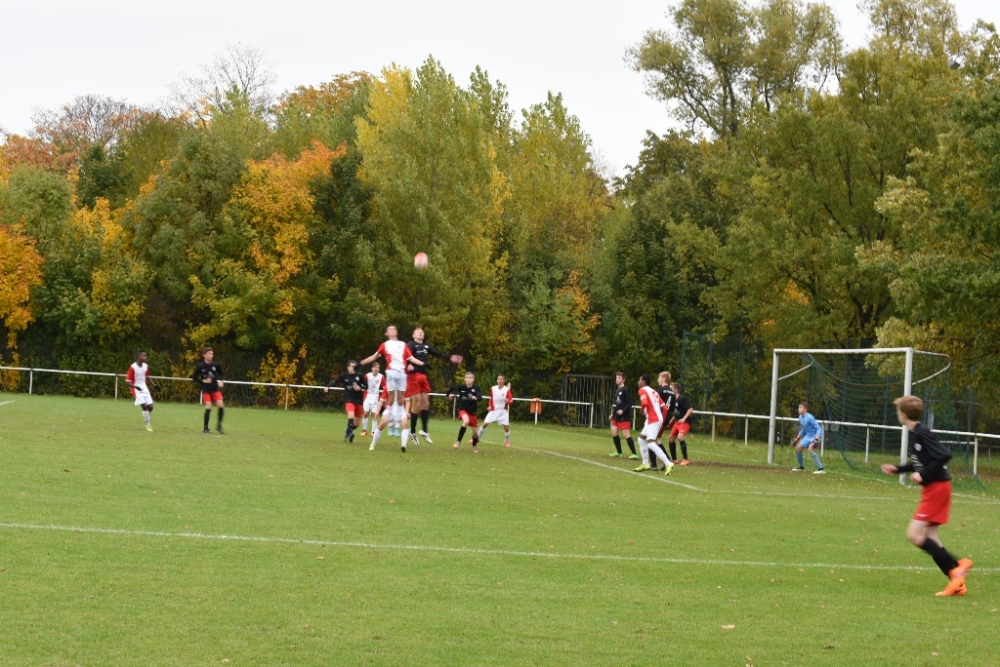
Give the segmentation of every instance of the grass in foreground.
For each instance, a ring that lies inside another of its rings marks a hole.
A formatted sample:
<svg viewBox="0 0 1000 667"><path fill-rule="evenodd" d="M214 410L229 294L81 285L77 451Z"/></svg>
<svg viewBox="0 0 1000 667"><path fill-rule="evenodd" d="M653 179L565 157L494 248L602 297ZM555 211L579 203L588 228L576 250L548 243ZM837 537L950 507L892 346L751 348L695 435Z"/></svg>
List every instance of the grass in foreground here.
<svg viewBox="0 0 1000 667"><path fill-rule="evenodd" d="M610 439L587 429L536 428L515 423L512 449L503 449L493 425L481 455L451 449L456 423L442 418L431 423L436 443L400 454L397 439L384 439L375 453L363 441L341 444L342 415L230 409L227 436L202 436L199 407L160 404L153 414L155 433L146 433L131 402L0 394L0 434L0 662L5 665L394 665L406 662L426 665L690 665L997 664L988 639L1000 619L994 539L998 500L991 494L959 496L943 536L950 550L977 561L966 598L934 598L946 581L902 534L917 501L918 490L838 472L832 456L828 476L788 474L787 467L760 468L762 449L695 437L690 451L696 464L667 478L626 472L636 463L609 459Z"/></svg>

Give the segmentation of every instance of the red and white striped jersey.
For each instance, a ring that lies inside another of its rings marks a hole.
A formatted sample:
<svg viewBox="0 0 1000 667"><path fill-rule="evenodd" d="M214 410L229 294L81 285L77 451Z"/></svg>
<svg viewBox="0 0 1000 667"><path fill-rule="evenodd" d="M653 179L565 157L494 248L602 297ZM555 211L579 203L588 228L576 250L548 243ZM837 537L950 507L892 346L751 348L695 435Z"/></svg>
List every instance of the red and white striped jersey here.
<svg viewBox="0 0 1000 667"><path fill-rule="evenodd" d="M405 371L406 359L408 355L407 347L405 343L399 340L387 340L378 348L378 354L382 355L386 362L386 370Z"/></svg>
<svg viewBox="0 0 1000 667"><path fill-rule="evenodd" d="M639 391L640 400L647 424L652 424L659 423L663 418L663 409L665 405L662 399L659 395L652 387L644 386Z"/></svg>
<svg viewBox="0 0 1000 667"><path fill-rule="evenodd" d="M146 384L146 379L150 372L148 364L139 364L137 361L130 366L125 379L131 384L130 391L134 397L136 388L143 390L148 390Z"/></svg>
<svg viewBox="0 0 1000 667"><path fill-rule="evenodd" d="M370 401L374 401L379 399L382 393L382 386L384 383L384 377L381 373L377 374L369 372L371 373L366 374L367 387L365 399Z"/></svg>
<svg viewBox="0 0 1000 667"><path fill-rule="evenodd" d="M490 411L501 409L507 409L509 405L513 402L513 397L510 385L505 385L502 389L498 386L493 386L490 391L489 408Z"/></svg>

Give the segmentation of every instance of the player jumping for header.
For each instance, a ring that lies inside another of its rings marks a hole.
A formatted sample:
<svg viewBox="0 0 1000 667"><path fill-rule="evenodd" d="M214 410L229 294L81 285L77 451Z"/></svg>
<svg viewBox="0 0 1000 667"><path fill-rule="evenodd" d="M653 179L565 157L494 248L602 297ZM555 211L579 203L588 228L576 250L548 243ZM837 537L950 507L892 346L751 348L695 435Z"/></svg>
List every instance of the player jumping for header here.
<svg viewBox="0 0 1000 667"><path fill-rule="evenodd" d="M509 407L513 401L513 396L511 386L507 385L505 376L501 373L497 378L497 384L491 388L489 403L489 411L477 433L477 439L481 440L485 430L491 423L496 422L503 426L505 433L504 446L510 447Z"/></svg>
<svg viewBox="0 0 1000 667"><path fill-rule="evenodd" d="M361 365L368 365L381 356L386 360L386 385L389 405L375 429L369 450L374 450L383 430L393 417L398 418L401 426L401 451L405 453L409 436L409 423L403 404L403 400L407 384L405 369L407 364L423 365L421 361L413 357L405 343L398 340L398 331L396 325L388 325L385 331L386 340L375 353L361 361Z"/></svg>
<svg viewBox="0 0 1000 667"><path fill-rule="evenodd" d="M148 387L157 388L150 375L150 370L147 362L147 353L141 350L136 353L136 362L129 367L125 380L135 400L135 405L141 407L146 430L151 432L151 413L153 409L153 400Z"/></svg>
<svg viewBox="0 0 1000 667"><path fill-rule="evenodd" d="M454 364L460 364L464 358L459 355L449 355L440 351L424 342L425 336L424 330L418 326L413 332L413 340L407 344L410 354L421 362L421 365L411 364L407 366L407 386L405 396L410 401L409 414L413 428L410 435L416 445L416 436L420 435L429 444L433 444L428 431L431 389L427 373L430 368L428 363L430 355ZM421 421L421 430L416 432L416 425L418 414Z"/></svg>

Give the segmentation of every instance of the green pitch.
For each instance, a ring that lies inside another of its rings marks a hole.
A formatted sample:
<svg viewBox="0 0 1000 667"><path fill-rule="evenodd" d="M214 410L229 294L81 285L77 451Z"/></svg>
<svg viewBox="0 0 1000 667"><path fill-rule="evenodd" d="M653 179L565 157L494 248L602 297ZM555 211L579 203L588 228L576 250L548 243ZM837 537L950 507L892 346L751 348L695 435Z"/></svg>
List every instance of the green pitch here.
<svg viewBox="0 0 1000 667"><path fill-rule="evenodd" d="M950 525L941 532L948 548L977 562L965 598L934 598L946 580L903 536L919 492L885 480L852 475L828 452L828 475L790 474L791 459L768 469L761 446L692 438L692 464L669 477L627 472L636 462L608 458L610 439L595 431L513 425L513 448L501 446L502 430L492 425L480 455L451 449L457 423L441 418L431 422L436 445L421 445L402 455L393 437L369 453L366 439L342 444L344 416L318 413L227 409L227 436L201 435L201 410L197 405L158 404L149 434L131 402L0 394L0 662L4 665L127 665L921 665L998 664L992 643L1000 617L995 494L957 496Z"/></svg>

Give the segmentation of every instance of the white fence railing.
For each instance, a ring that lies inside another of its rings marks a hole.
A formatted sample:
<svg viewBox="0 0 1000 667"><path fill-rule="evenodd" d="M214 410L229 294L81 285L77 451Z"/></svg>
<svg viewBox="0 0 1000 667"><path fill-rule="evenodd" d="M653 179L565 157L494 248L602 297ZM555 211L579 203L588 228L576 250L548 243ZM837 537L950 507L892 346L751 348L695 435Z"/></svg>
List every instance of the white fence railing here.
<svg viewBox="0 0 1000 667"><path fill-rule="evenodd" d="M992 449L1000 445L1000 435L996 434L935 429L935 434L963 438L967 442L953 441L949 444L972 444L971 466L973 475L978 475L980 447L980 442L985 441L988 456L991 460ZM28 373L28 393L33 395L35 388L35 373L48 373L60 375L93 376L114 378L114 399L118 399L120 391L119 384L124 381L125 374L74 370L0 366L0 371ZM582 420L576 419L578 425L594 426L596 404L591 402L515 397L513 401L530 403L534 423L538 424L542 406L546 405L575 407L588 413ZM824 436L821 440L821 454L825 449L826 433L832 426L866 428L865 463L869 463L871 434L883 431L901 432L902 427L897 425L886 425L822 419L818 420L824 428ZM715 441L717 418L743 420L744 444L749 444L749 429L751 420L769 421L769 415L694 410L695 415L711 418L711 440ZM226 385L269 388L284 391L284 410L290 409L292 390L323 390L324 386L316 385L227 380ZM193 382L192 377L150 376L154 380L180 382ZM798 419L793 417L776 417L778 421L798 424ZM632 424L637 427L639 407L635 405L633 409ZM445 393L430 393L432 397L445 398ZM343 391L342 387L333 387L333 391ZM455 417L455 405L451 410Z"/></svg>

